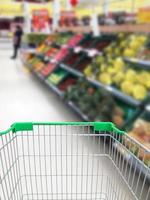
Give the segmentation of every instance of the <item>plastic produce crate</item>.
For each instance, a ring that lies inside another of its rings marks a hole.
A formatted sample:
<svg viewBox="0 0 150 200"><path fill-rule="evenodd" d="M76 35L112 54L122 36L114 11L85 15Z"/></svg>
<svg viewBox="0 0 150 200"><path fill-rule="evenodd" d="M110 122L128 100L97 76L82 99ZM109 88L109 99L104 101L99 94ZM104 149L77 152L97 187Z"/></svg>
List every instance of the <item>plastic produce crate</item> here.
<svg viewBox="0 0 150 200"><path fill-rule="evenodd" d="M51 73L47 79L47 80L51 82L52 84L57 85L63 80L64 80L64 79L68 74L69 73L64 70L60 68L59 68L57 69L52 73Z"/></svg>
<svg viewBox="0 0 150 200"><path fill-rule="evenodd" d="M1 200L21 200L19 199L28 200L42 200L40 199L49 200L74 200L72 199L81 200L87 199L90 200L114 200L112 199L125 200L148 200L150 196L150 186L146 184L145 180L139 178L138 183L134 173L128 173L128 168L126 163L117 150L113 148L113 143L116 142L121 143L122 136L126 137L131 142L132 142L131 138L125 133L115 128L112 123L107 123L91 122L87 123L73 122L68 123L58 122L53 122L49 123L17 123L11 126L7 131L0 133L0 173L1 177L0 184L0 196ZM142 147L139 143L135 143L146 153L147 149ZM145 166L144 162L140 162L141 167ZM150 169L147 167L147 174L150 174ZM123 149L127 147L122 144Z"/></svg>
<svg viewBox="0 0 150 200"><path fill-rule="evenodd" d="M69 87L76 84L77 80L77 78L69 74L68 75L61 83L60 83L58 87L59 89L59 90L63 91L63 92L67 90L68 88Z"/></svg>

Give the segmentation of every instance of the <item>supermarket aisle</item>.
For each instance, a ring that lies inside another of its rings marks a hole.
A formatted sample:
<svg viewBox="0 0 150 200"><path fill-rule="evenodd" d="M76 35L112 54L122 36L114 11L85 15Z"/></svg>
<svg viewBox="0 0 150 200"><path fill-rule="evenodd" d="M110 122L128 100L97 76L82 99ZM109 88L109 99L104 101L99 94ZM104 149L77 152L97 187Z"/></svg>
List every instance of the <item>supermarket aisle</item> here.
<svg viewBox="0 0 150 200"><path fill-rule="evenodd" d="M22 67L22 64L20 60L14 61L10 59L11 53L11 44L0 43L0 130L3 130L9 127L13 122L18 121L77 121L78 117L73 113L67 109L63 103L58 99L56 95L51 92L43 85L30 74L26 69Z"/></svg>

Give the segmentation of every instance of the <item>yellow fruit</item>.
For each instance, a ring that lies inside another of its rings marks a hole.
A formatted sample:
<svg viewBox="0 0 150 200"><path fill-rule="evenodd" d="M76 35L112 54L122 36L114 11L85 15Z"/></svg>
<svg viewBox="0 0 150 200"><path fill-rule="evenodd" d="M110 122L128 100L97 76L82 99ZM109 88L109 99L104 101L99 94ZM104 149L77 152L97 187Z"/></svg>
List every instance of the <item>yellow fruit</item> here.
<svg viewBox="0 0 150 200"><path fill-rule="evenodd" d="M135 71L131 69L130 69L126 71L125 79L128 81L132 82L136 82L137 80L137 75L136 71Z"/></svg>
<svg viewBox="0 0 150 200"><path fill-rule="evenodd" d="M124 38L124 33L119 33L118 36L120 39Z"/></svg>
<svg viewBox="0 0 150 200"><path fill-rule="evenodd" d="M102 73L101 75L100 73L99 80L99 81L105 84L110 85L112 83L111 76L107 73Z"/></svg>
<svg viewBox="0 0 150 200"><path fill-rule="evenodd" d="M140 73L140 75L139 73L137 77L138 83L139 83L149 88L150 82L149 84L150 80L150 74L148 72L144 71Z"/></svg>
<svg viewBox="0 0 150 200"><path fill-rule="evenodd" d="M140 42L144 44L146 42L147 38L147 37L143 35L144 36L140 36L138 39Z"/></svg>
<svg viewBox="0 0 150 200"><path fill-rule="evenodd" d="M114 63L114 68L119 71L120 70L124 67L124 62L121 58L117 58Z"/></svg>
<svg viewBox="0 0 150 200"><path fill-rule="evenodd" d="M150 89L150 80L148 80L145 82L145 86L149 89Z"/></svg>
<svg viewBox="0 0 150 200"><path fill-rule="evenodd" d="M100 65L100 71L103 72L107 69L107 66L105 64L101 64L103 65Z"/></svg>
<svg viewBox="0 0 150 200"><path fill-rule="evenodd" d="M132 90L133 86L134 86L132 82L128 81L124 81L121 85L121 90L126 94L132 95L130 94L132 94Z"/></svg>
<svg viewBox="0 0 150 200"><path fill-rule="evenodd" d="M111 75L113 75L117 73L116 69L112 67L108 67L107 72Z"/></svg>
<svg viewBox="0 0 150 200"><path fill-rule="evenodd" d="M141 42L140 42L136 40L132 41L131 41L130 45L129 45L131 49L136 50L138 50L139 47L141 47Z"/></svg>
<svg viewBox="0 0 150 200"><path fill-rule="evenodd" d="M99 55L96 59L96 62L100 63L104 62L104 57L100 56Z"/></svg>
<svg viewBox="0 0 150 200"><path fill-rule="evenodd" d="M114 83L118 84L122 82L124 79L124 73L122 72L118 72L113 78Z"/></svg>
<svg viewBox="0 0 150 200"><path fill-rule="evenodd" d="M106 48L105 47L105 52L110 53L114 52L113 51L112 47L110 46Z"/></svg>
<svg viewBox="0 0 150 200"><path fill-rule="evenodd" d="M125 57L135 57L136 54L134 50L132 49L128 49L130 48L126 49L125 50L123 54Z"/></svg>
<svg viewBox="0 0 150 200"><path fill-rule="evenodd" d="M133 88L133 97L137 99L137 100L141 100L145 98L147 95L147 91L145 87L141 85L135 85Z"/></svg>
<svg viewBox="0 0 150 200"><path fill-rule="evenodd" d="M89 66L84 70L84 74L87 76L90 76L92 73L92 68L93 67Z"/></svg>
<svg viewBox="0 0 150 200"><path fill-rule="evenodd" d="M116 47L118 48L114 49L114 53L118 55L120 54L120 48Z"/></svg>

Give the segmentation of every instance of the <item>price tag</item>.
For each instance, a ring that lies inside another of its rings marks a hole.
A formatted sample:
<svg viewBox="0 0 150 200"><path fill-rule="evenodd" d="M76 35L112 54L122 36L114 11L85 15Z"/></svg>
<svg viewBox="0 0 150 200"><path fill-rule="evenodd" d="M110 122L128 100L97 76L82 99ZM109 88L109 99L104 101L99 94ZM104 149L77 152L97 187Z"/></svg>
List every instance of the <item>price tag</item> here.
<svg viewBox="0 0 150 200"><path fill-rule="evenodd" d="M78 47L80 46L76 47L75 46L74 51L76 53L78 53L82 51L82 47Z"/></svg>
<svg viewBox="0 0 150 200"><path fill-rule="evenodd" d="M93 57L97 55L97 53L98 53L96 49L91 49L93 50L88 50L88 55L89 57Z"/></svg>

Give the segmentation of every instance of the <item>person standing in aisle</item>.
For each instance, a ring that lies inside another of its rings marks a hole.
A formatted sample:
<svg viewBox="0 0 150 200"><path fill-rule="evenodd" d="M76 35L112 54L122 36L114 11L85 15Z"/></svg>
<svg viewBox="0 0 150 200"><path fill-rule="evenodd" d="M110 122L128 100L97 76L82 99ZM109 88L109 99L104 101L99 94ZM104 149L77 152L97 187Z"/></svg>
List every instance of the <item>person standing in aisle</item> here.
<svg viewBox="0 0 150 200"><path fill-rule="evenodd" d="M13 56L10 58L15 59L17 58L19 48L20 48L22 36L23 35L23 31L21 27L20 26L16 26L16 29L13 36L13 50L14 48Z"/></svg>

